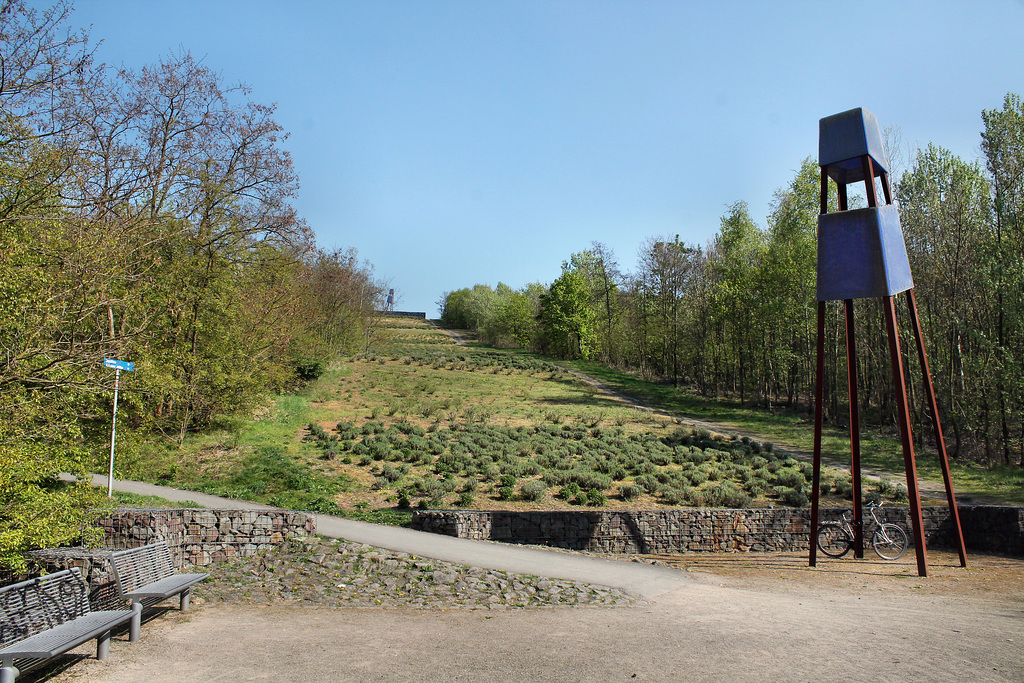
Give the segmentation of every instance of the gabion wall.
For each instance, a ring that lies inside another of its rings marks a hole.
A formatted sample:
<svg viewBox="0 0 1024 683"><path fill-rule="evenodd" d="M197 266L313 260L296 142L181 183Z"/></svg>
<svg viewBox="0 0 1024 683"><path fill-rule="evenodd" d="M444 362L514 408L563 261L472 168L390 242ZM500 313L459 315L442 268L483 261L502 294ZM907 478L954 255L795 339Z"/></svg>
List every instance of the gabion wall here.
<svg viewBox="0 0 1024 683"><path fill-rule="evenodd" d="M743 509L680 508L648 511L455 511L414 511L413 525L416 529L457 537L600 552L623 553L740 552L807 551L810 526L810 509L779 508ZM1024 556L1024 506L959 506L960 518L967 549ZM955 547L948 508L936 506L923 508L925 533L928 546ZM885 507L886 520L901 523L910 531L909 507ZM843 509L822 509L821 520L838 519ZM867 534L871 533L873 523L865 510Z"/></svg>
<svg viewBox="0 0 1024 683"><path fill-rule="evenodd" d="M294 536L308 536L315 533L315 518L309 513L287 511L190 509L180 508L155 509L122 508L99 520L98 524L104 529L104 548L56 548L33 551L27 555L41 574L78 566L90 589L90 601L93 610L121 609L125 604L117 592L109 556L110 550L137 547L162 540L167 542L177 567L199 566L252 555Z"/></svg>
<svg viewBox="0 0 1024 683"><path fill-rule="evenodd" d="M186 565L202 566L238 557L251 556L260 550L280 543L289 536L307 536L315 533L315 520L312 514L303 512L264 510L235 510L184 508L150 509L139 508L122 508L98 521L104 532L104 544L106 548L121 549L141 546L160 540L166 541L179 567Z"/></svg>

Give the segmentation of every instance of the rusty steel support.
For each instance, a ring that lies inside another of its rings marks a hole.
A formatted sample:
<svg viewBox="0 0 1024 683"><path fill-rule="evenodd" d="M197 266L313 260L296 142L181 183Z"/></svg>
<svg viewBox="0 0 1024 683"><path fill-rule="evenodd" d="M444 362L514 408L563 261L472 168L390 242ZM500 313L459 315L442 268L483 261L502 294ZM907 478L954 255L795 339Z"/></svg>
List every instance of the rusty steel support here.
<svg viewBox="0 0 1024 683"><path fill-rule="evenodd" d="M866 196L868 207L877 207L877 196L874 181L874 166L870 155L863 155L861 158L865 186Z"/></svg>
<svg viewBox="0 0 1024 683"><path fill-rule="evenodd" d="M924 577L928 576L927 555L923 527L923 521L913 445L904 371L898 336L894 296L882 297L886 324L897 404L897 415L901 436L912 525L912 533L916 551L919 576Z"/></svg>
<svg viewBox="0 0 1024 683"><path fill-rule="evenodd" d="M860 428L859 416L857 362L853 299L844 300L845 317L849 407L853 499L854 554L855 558L863 558L864 549L863 534L861 456L859 432Z"/></svg>
<svg viewBox="0 0 1024 683"><path fill-rule="evenodd" d="M814 567L816 563L817 537L819 522L820 483L824 385L824 346L826 302L819 300L817 314L816 382L814 406L814 435L811 520L809 551L809 566Z"/></svg>
<svg viewBox="0 0 1024 683"><path fill-rule="evenodd" d="M915 294L913 288L908 291L908 308L915 336L915 340L921 367L925 382L926 395L935 433L936 445L939 456L947 500L957 542L961 566L966 568L967 564L965 545L955 495L953 489L946 448L933 384L923 338L923 332L919 320Z"/></svg>
<svg viewBox="0 0 1024 683"><path fill-rule="evenodd" d="M886 204L892 204L892 197L888 174L888 173L884 171L879 174Z"/></svg>

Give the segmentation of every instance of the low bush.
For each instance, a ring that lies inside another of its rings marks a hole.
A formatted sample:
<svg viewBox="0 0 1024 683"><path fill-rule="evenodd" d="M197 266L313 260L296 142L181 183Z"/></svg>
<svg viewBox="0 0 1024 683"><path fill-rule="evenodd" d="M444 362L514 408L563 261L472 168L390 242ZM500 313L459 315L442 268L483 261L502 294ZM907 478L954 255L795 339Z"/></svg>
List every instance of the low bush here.
<svg viewBox="0 0 1024 683"><path fill-rule="evenodd" d="M662 502L668 505L681 506L691 505L693 502L694 489L690 487L682 487L678 488L670 486L660 488L659 495Z"/></svg>
<svg viewBox="0 0 1024 683"><path fill-rule="evenodd" d="M541 480L530 480L521 486L520 494L523 499L529 501L539 501L543 499L546 493L548 486Z"/></svg>
<svg viewBox="0 0 1024 683"><path fill-rule="evenodd" d="M642 492L639 486L627 484L624 484L619 487L619 494L622 499L626 501L632 501L638 499Z"/></svg>
<svg viewBox="0 0 1024 683"><path fill-rule="evenodd" d="M803 486L807 481L802 471L794 467L787 466L775 472L775 480L776 484L782 486L790 488L795 488Z"/></svg>
<svg viewBox="0 0 1024 683"><path fill-rule="evenodd" d="M570 482L560 489L559 496L560 497L565 500L569 500L581 492L578 484L574 482Z"/></svg>
<svg viewBox="0 0 1024 683"><path fill-rule="evenodd" d="M655 477L649 474L645 474L634 479L634 483L649 494L653 494L658 488L659 483Z"/></svg>
<svg viewBox="0 0 1024 683"><path fill-rule="evenodd" d="M795 507L804 507L810 502L807 495L801 488L784 488L780 496L780 500L787 505Z"/></svg>

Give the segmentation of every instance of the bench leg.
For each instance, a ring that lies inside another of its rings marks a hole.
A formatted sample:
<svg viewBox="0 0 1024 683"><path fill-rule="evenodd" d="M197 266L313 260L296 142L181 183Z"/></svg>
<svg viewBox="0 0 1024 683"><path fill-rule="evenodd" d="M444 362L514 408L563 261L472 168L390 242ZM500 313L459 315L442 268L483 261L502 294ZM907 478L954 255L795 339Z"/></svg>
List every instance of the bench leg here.
<svg viewBox="0 0 1024 683"><path fill-rule="evenodd" d="M143 606L141 602L133 601L131 609L133 613L130 620L129 637L129 642L135 642L139 640L141 628L141 619Z"/></svg>
<svg viewBox="0 0 1024 683"><path fill-rule="evenodd" d="M2 668L0 668L0 683L15 683L15 681L20 672L13 664L13 660L5 657L2 662Z"/></svg>
<svg viewBox="0 0 1024 683"><path fill-rule="evenodd" d="M108 630L97 637L97 660L105 660L109 658L111 631Z"/></svg>
<svg viewBox="0 0 1024 683"><path fill-rule="evenodd" d="M190 606L190 588L186 588L180 595L180 611L187 611Z"/></svg>

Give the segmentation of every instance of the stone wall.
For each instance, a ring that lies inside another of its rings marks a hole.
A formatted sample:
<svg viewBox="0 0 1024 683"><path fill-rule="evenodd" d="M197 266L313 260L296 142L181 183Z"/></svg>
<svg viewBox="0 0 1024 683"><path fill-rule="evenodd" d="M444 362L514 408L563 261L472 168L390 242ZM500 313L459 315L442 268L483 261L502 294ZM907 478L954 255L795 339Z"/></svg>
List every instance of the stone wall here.
<svg viewBox="0 0 1024 683"><path fill-rule="evenodd" d="M426 312L394 311L387 311L382 314L389 317L413 318L418 319L426 319Z"/></svg>
<svg viewBox="0 0 1024 683"><path fill-rule="evenodd" d="M109 556L109 550L104 549L77 547L64 547L29 551L26 555L32 568L31 577L77 567L89 587L89 597L92 610L124 609L126 602L118 593Z"/></svg>
<svg viewBox="0 0 1024 683"><path fill-rule="evenodd" d="M252 555L263 549L280 543L289 536L307 536L315 533L315 519L310 513L275 510L236 510L181 508L154 509L138 508L122 508L98 521L104 532L104 547L117 549L136 547L160 540L166 541L178 566L205 566L213 563Z"/></svg>
<svg viewBox="0 0 1024 683"><path fill-rule="evenodd" d="M176 566L181 569L191 566L205 566L213 563L252 555L294 536L309 536L315 534L315 518L309 513L286 511L198 509L180 508L156 509L122 508L97 521L104 531L104 548L55 548L32 551L27 555L39 574L78 567L90 588L90 602L94 610L122 608L124 603L117 592L109 556L110 550L137 547L159 541L166 541Z"/></svg>
<svg viewBox="0 0 1024 683"><path fill-rule="evenodd" d="M413 528L457 537L601 552L623 553L742 552L807 551L810 526L810 509L777 508L745 509L682 508L644 511L414 511ZM1024 555L1024 507L960 506L960 517L968 550ZM925 507L923 511L925 533L928 546L955 547L947 507ZM885 507L887 520L900 523L910 530L909 507ZM838 519L844 509L824 509L821 520ZM873 524L865 509L869 534Z"/></svg>

